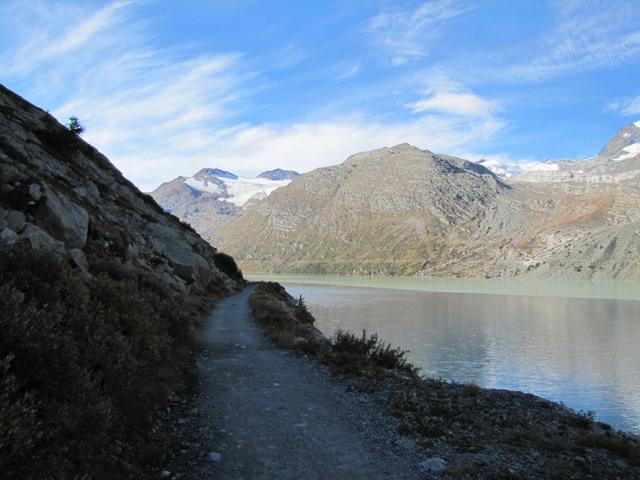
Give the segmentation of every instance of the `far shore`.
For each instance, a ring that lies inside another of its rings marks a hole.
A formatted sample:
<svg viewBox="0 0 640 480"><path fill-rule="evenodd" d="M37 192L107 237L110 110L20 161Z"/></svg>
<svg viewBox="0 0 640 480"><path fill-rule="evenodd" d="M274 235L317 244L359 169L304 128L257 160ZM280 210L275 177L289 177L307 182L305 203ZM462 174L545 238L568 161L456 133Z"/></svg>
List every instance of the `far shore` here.
<svg viewBox="0 0 640 480"><path fill-rule="evenodd" d="M278 274L249 274L244 275L250 281L272 281L284 284L297 284L402 290L448 293L483 294L490 295L517 295L547 297L587 298L640 301L640 283L625 281L575 281L517 278L491 278L487 279L432 277L354 276L288 273Z"/></svg>

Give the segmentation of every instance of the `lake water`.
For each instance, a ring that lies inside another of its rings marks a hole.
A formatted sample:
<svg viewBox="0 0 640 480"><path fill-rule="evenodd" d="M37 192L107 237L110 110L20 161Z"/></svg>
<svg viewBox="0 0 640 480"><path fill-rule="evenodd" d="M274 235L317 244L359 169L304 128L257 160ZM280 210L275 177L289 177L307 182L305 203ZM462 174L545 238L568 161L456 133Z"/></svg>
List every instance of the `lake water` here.
<svg viewBox="0 0 640 480"><path fill-rule="evenodd" d="M490 387L525 391L566 404L576 410L595 411L598 418L624 430L640 433L640 285L631 283L591 283L525 282L510 280L480 280L349 277L287 275L273 275L248 278L278 281L294 296L303 295L321 330L329 336L338 328L379 333L384 340L410 351L409 358L427 376Z"/></svg>

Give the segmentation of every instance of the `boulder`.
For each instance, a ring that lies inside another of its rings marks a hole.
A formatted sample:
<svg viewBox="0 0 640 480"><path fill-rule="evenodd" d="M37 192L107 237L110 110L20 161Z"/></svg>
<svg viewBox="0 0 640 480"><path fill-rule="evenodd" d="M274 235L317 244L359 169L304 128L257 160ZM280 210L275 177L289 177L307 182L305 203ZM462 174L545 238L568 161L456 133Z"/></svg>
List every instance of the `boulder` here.
<svg viewBox="0 0 640 480"><path fill-rule="evenodd" d="M11 210L5 215L5 220L7 223L8 227L17 233L21 232L25 226L26 220L25 216L22 212L15 210Z"/></svg>
<svg viewBox="0 0 640 480"><path fill-rule="evenodd" d="M89 265L85 255L81 249L77 248L71 248L68 252L70 258L75 266L84 273L88 273L89 269Z"/></svg>
<svg viewBox="0 0 640 480"><path fill-rule="evenodd" d="M61 253L65 253L64 243L55 239L42 229L32 224L27 224L23 231L19 236L19 240L22 241L27 242L33 250L52 250Z"/></svg>
<svg viewBox="0 0 640 480"><path fill-rule="evenodd" d="M85 209L70 201L61 198L52 191L47 189L45 200L38 209L35 216L37 223L45 229L56 238L63 240L68 247L73 248L83 248L86 242L88 230L89 216Z"/></svg>
<svg viewBox="0 0 640 480"><path fill-rule="evenodd" d="M2 228L0 231L0 243L9 245L14 243L18 240L18 236L12 229L8 228Z"/></svg>

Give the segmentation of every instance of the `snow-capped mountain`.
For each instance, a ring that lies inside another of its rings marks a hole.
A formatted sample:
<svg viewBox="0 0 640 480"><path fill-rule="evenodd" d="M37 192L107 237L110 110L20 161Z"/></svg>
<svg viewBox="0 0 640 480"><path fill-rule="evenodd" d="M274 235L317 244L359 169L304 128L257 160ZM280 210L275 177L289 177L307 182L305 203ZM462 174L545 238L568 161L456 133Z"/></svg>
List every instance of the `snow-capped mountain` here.
<svg viewBox="0 0 640 480"><path fill-rule="evenodd" d="M274 190L290 183L291 179L298 175L296 172L289 172L288 178L282 170L265 172L254 178L244 178L223 170L206 168L201 170L193 176L185 179L183 183L197 190L215 195L219 199L229 202L241 207L251 200L265 197Z"/></svg>
<svg viewBox="0 0 640 480"><path fill-rule="evenodd" d="M640 177L640 120L627 125L617 132L607 143L598 154L588 158L577 160L561 160L537 162L514 162L492 159L483 159L478 162L501 177L518 181L537 182L550 182L573 181L593 183L614 183Z"/></svg>
<svg viewBox="0 0 640 480"><path fill-rule="evenodd" d="M278 169L266 171L254 178L245 178L224 170L213 168L204 168L189 178L181 176L169 182L164 183L150 194L164 209L191 224L198 232L210 238L214 235L216 228L238 216L251 205L265 198L273 191L290 183L292 179L298 176L297 172Z"/></svg>

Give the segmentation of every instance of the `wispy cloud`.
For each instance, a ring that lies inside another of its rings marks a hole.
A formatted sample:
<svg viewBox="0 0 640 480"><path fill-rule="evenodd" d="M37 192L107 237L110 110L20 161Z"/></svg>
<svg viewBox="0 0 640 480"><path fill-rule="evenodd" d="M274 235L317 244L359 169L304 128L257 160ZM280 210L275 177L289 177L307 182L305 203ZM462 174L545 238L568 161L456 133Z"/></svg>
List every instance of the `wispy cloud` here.
<svg viewBox="0 0 640 480"><path fill-rule="evenodd" d="M467 3L459 0L430 0L413 9L387 8L370 20L366 30L375 43L381 45L390 64L394 66L404 65L414 58L424 57L428 55L431 47L430 43L442 34L443 26L447 22L464 13L470 9Z"/></svg>
<svg viewBox="0 0 640 480"><path fill-rule="evenodd" d="M625 98L612 101L607 104L607 109L623 115L629 116L634 115L640 115L640 94L635 96Z"/></svg>
<svg viewBox="0 0 640 480"><path fill-rule="evenodd" d="M144 3L117 1L92 10L84 4L32 2L24 9L17 1L0 8L3 24L9 19L21 28L12 41L0 47L2 73L17 83L29 79L21 93L46 108L52 107L53 113L62 121L76 114L87 127L85 138L109 156L119 169L140 187L148 191L163 182L182 174L188 175L205 166L215 166L246 175L254 175L269 168L280 167L303 171L340 162L354 152L407 142L430 150L456 154L482 148L507 125L497 114L492 103L460 85L450 83L432 84L414 106L415 114L393 120L379 120L364 108L316 115L312 121L284 120L278 123L251 122L242 113L261 106L254 103L256 92L263 88L261 74L252 67L267 68L269 55L255 60L237 52L197 54L179 46L171 50L158 48L151 32L152 22L141 11ZM403 23L388 19L394 29L406 25L414 29L413 38L417 39L429 23L451 17L450 9L458 2L427 2ZM283 50L283 62L270 68L284 68L306 60L304 50L292 44ZM344 61L334 72L334 80L343 80L359 75L361 67L360 61ZM10 53L22 49L22 55Z"/></svg>
<svg viewBox="0 0 640 480"><path fill-rule="evenodd" d="M77 7L60 3L53 4L35 1L29 4L7 3L0 10L0 18L5 19L2 24L10 23L17 28L22 29L22 40L12 54L4 52L4 60L0 62L0 68L6 75L21 74L28 74L44 62L55 60L70 54L78 54L82 57L84 48L95 49L91 44L99 35L108 31L125 21L130 10L129 8L139 2L131 1L116 1L92 12Z"/></svg>
<svg viewBox="0 0 640 480"><path fill-rule="evenodd" d="M345 80L353 77L357 75L361 71L362 67L360 63L356 62L343 62L335 67L336 75L336 80Z"/></svg>
<svg viewBox="0 0 640 480"><path fill-rule="evenodd" d="M587 1L553 2L556 18L555 25L531 45L521 46L511 62L500 67L493 67L486 70L487 75L504 78L508 81L543 81L559 76L617 66L640 58L640 18L637 1L621 0L615 1L585 0ZM523 50L528 53L522 55Z"/></svg>

